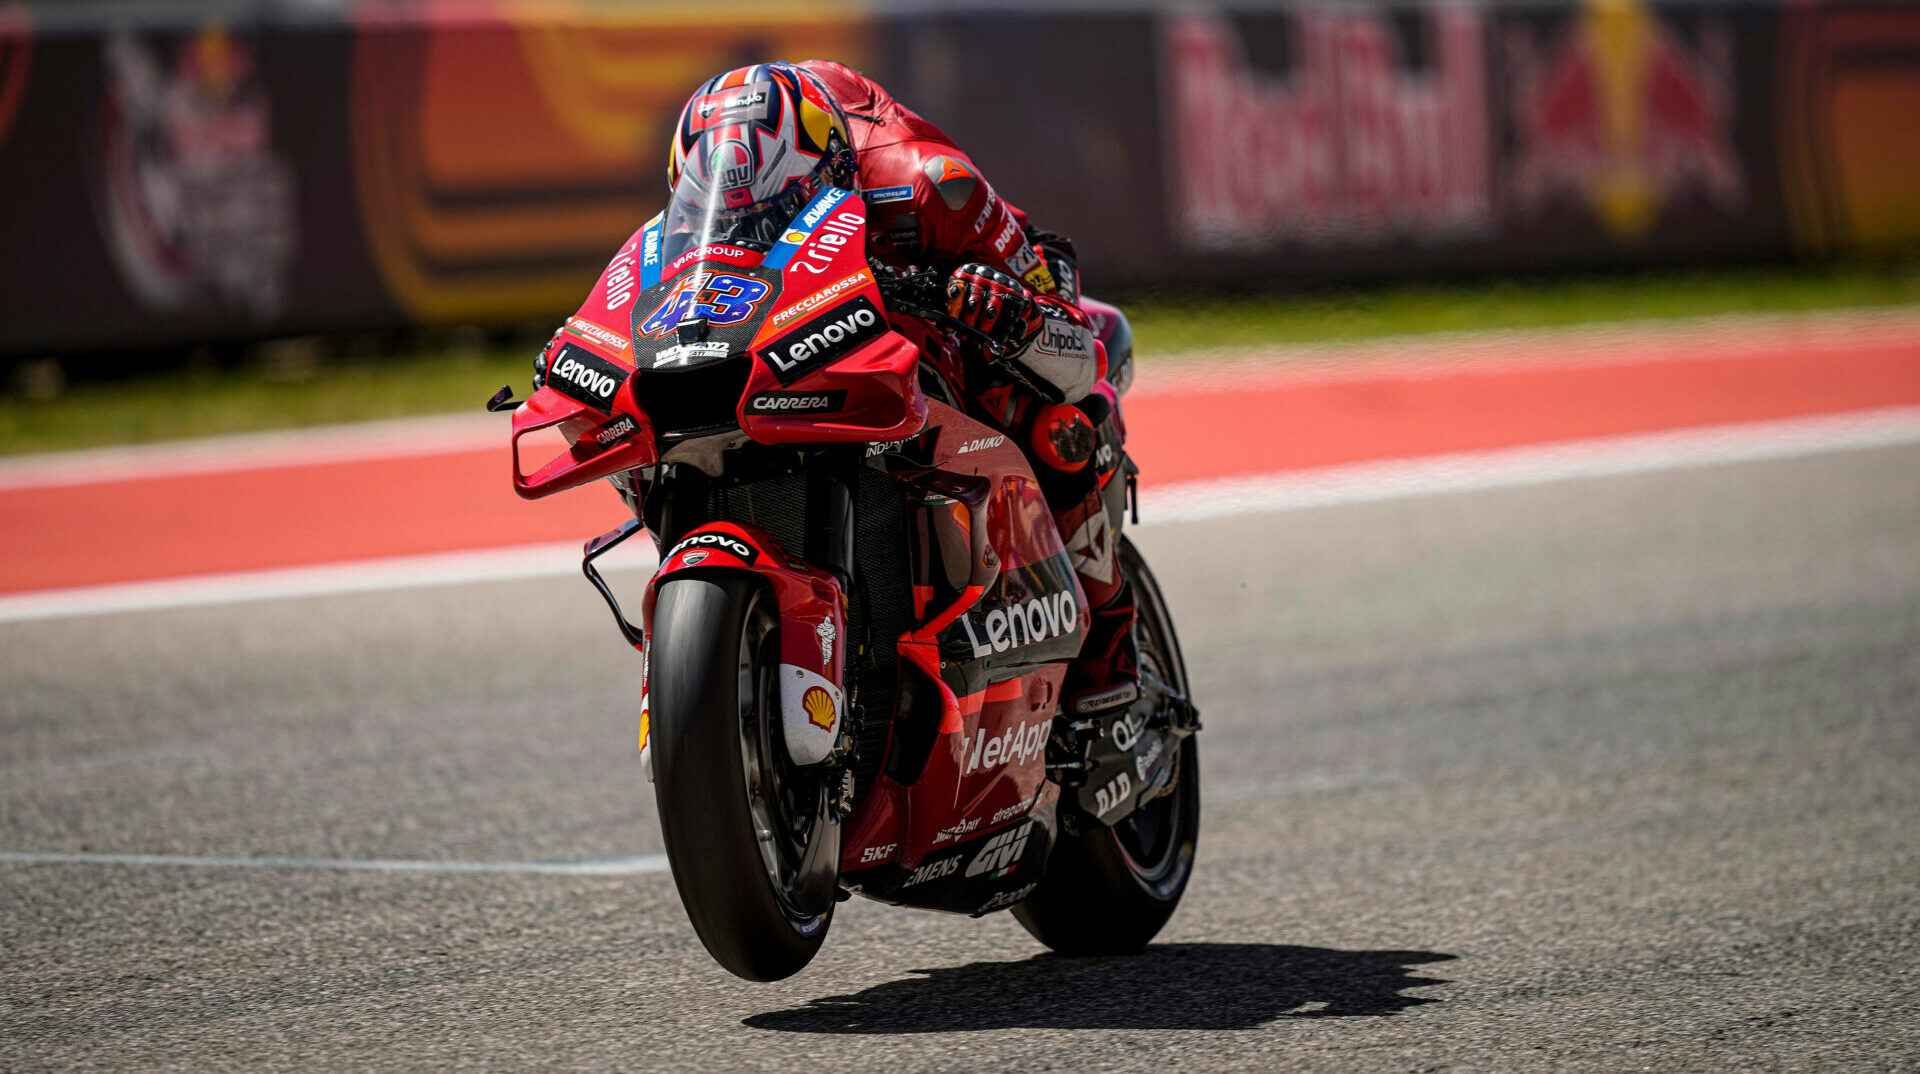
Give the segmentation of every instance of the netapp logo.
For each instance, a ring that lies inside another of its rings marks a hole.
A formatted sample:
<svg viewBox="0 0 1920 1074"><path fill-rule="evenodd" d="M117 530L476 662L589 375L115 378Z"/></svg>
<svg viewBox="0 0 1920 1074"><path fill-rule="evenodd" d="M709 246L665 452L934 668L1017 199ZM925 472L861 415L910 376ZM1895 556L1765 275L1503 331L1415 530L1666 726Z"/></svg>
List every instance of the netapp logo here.
<svg viewBox="0 0 1920 1074"><path fill-rule="evenodd" d="M1062 591L989 612L981 617L981 629L976 633L973 613L962 614L960 621L976 659L1070 633L1077 627L1079 610L1071 589Z"/></svg>
<svg viewBox="0 0 1920 1074"><path fill-rule="evenodd" d="M989 738L984 729L978 731L962 775L979 771L996 769L1007 765L1022 766L1044 754L1052 719L1048 718L1029 725L1013 725L1006 728L1000 735Z"/></svg>
<svg viewBox="0 0 1920 1074"><path fill-rule="evenodd" d="M679 542L664 558L669 559L684 551L709 548L723 551L749 564L757 558L757 551L748 543L728 534L710 531L694 534Z"/></svg>
<svg viewBox="0 0 1920 1074"><path fill-rule="evenodd" d="M546 383L563 394L602 411L610 411L614 395L627 378L627 370L570 344L564 344L548 374Z"/></svg>
<svg viewBox="0 0 1920 1074"><path fill-rule="evenodd" d="M761 350L782 385L788 384L883 335L889 330L878 309L865 296L858 296L768 344Z"/></svg>
<svg viewBox="0 0 1920 1074"><path fill-rule="evenodd" d="M756 413L791 413L798 414L835 412L843 410L848 392L843 389L815 392L768 391L752 396L748 403L748 411Z"/></svg>

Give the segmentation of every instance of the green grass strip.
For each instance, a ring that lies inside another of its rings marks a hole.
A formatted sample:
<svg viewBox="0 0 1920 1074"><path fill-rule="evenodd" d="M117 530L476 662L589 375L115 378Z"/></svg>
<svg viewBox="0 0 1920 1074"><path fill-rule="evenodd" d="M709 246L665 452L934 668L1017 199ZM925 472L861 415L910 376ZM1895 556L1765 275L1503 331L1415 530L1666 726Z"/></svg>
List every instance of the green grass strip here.
<svg viewBox="0 0 1920 1074"><path fill-rule="evenodd" d="M1207 299L1145 295L1126 301L1142 362L1172 360L1182 352L1439 332L1539 328L1598 322L1920 304L1920 259L1885 263L1659 273L1335 290L1293 295ZM256 361L236 369L175 371L111 382L78 382L54 398L34 399L17 390L0 399L0 454L29 453L476 409L502 383L526 391L534 347L522 348L413 354L382 358L325 358L303 363Z"/></svg>

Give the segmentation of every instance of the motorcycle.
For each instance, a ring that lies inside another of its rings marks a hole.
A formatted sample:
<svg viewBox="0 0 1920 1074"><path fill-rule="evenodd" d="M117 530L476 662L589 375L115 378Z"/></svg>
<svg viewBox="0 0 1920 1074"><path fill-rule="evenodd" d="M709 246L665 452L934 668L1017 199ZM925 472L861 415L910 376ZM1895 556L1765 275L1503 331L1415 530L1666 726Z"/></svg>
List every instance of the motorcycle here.
<svg viewBox="0 0 1920 1074"><path fill-rule="evenodd" d="M932 275L892 272L866 257L866 205L857 193L828 186L760 236L718 233L712 208L671 207L637 232L538 360L535 391L519 402L504 388L488 406L512 412L513 486L530 500L604 478L618 488L633 516L586 545L583 570L642 659L639 740L677 890L697 935L719 964L746 980L771 981L799 972L820 950L837 903L856 894L891 904L979 916L1007 908L1045 946L1072 955L1129 953L1146 945L1169 918L1190 880L1199 822L1198 720L1172 619L1151 571L1130 540L1117 540L1116 561L1137 594L1140 696L1132 705L1081 719L1063 711L1060 686L1090 626L1090 609L1030 464L1004 432L975 418L913 333L990 350L994 343L946 315ZM660 555L633 624L596 566L596 560L643 529ZM1117 535L1136 486L1125 458L1103 494L1108 533ZM523 437L556 428L569 446L529 474L522 465ZM1100 428L1101 450L1119 452L1118 402L1130 365L1102 379L1113 415Z"/></svg>

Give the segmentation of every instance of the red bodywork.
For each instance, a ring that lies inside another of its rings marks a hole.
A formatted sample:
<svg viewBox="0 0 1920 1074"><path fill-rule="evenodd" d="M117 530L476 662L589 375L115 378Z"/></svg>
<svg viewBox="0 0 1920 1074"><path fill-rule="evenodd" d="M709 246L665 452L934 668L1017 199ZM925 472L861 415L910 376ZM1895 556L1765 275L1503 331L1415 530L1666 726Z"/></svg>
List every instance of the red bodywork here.
<svg viewBox="0 0 1920 1074"><path fill-rule="evenodd" d="M919 777L903 784L883 773L864 792L843 838L843 875L892 866L903 869L1043 811L1049 826L1034 843L1044 855L1058 788L1046 780L1045 746L1066 666L1090 622L1087 605L1027 459L1003 433L923 396L919 383L920 348L882 322L871 339L815 368L777 370L777 346L796 329L868 303L884 315L885 305L865 256L865 205L847 194L804 233L796 227L766 255L738 248L702 247L660 266L656 280L644 268L660 247L653 221L617 254L579 312L550 342L547 358L584 353L620 382L602 401L560 391L553 376L514 412L514 486L522 497L535 498L660 461L656 427L635 396L647 377L684 375L652 370L646 357L674 343L672 326L657 314L706 284L692 275L724 264L774 286L751 337L752 365L734 414L747 437L765 444L897 442L937 426L923 441L928 456L894 476L972 488L972 507L933 492L921 498L918 518L930 535L918 552L917 572L945 572L949 585L914 585L917 626L899 638L900 677L919 676L938 697L937 734ZM844 638L847 597L831 574L800 562L761 528L716 521L689 532L724 534L753 546L751 562L709 543L691 563L685 541L668 551L647 592L643 609L649 632L658 584L680 571L748 570L767 581L780 606L782 659L845 687L844 644L824 660L815 634L824 620ZM844 404L825 414L769 413L753 405L765 393L845 393ZM522 437L556 426L573 445L530 474L520 462ZM1029 647L999 653L1009 629ZM906 901L895 874L895 883L881 896Z"/></svg>

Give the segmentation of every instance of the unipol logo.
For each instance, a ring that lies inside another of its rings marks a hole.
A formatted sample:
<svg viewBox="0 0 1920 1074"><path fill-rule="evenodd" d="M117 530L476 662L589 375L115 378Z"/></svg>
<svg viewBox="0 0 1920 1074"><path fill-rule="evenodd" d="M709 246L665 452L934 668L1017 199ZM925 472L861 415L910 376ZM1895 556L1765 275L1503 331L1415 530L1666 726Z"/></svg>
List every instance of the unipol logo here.
<svg viewBox="0 0 1920 1074"><path fill-rule="evenodd" d="M1200 250L1263 250L1285 243L1387 243L1397 238L1436 239L1487 231L1494 223L1483 16L1475 7L1441 7L1425 19L1426 68L1414 70L1387 13L1370 9L1307 7L1292 17L1292 68L1284 74L1255 68L1233 24L1218 15L1194 12L1171 16L1162 23L1166 108L1179 139L1175 154L1175 213L1182 241Z"/></svg>

